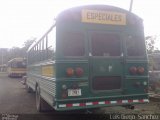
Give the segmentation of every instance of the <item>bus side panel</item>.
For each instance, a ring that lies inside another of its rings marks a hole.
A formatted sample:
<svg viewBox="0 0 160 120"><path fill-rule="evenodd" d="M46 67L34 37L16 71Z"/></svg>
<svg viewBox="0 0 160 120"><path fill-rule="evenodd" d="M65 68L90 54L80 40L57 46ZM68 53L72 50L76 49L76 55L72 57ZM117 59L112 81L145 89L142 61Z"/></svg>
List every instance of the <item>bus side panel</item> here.
<svg viewBox="0 0 160 120"><path fill-rule="evenodd" d="M54 80L45 78L41 78L39 82L40 87L40 91L42 93L40 93L42 98L50 105L53 106L54 102L56 87L56 85Z"/></svg>
<svg viewBox="0 0 160 120"><path fill-rule="evenodd" d="M27 85L33 89L34 92L36 89L36 85L38 82L40 77L39 76L41 72L40 68L39 70L40 66L38 65L30 65L29 67L28 65L27 72L27 77L28 75L27 80Z"/></svg>
<svg viewBox="0 0 160 120"><path fill-rule="evenodd" d="M41 77L38 82L38 83L40 86L40 93L42 98L49 104L53 107L55 97L56 93L56 89L55 78L55 64L49 64L45 63L47 64L41 65Z"/></svg>
<svg viewBox="0 0 160 120"><path fill-rule="evenodd" d="M26 83L33 91L35 91L36 85L36 81L34 76L32 75L28 75Z"/></svg>

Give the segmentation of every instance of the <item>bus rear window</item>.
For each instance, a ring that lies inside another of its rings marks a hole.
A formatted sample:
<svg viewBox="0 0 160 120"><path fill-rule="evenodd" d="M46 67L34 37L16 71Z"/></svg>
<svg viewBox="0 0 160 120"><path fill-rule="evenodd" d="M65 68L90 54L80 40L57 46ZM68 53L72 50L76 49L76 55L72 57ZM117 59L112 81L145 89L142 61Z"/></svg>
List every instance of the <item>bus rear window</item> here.
<svg viewBox="0 0 160 120"><path fill-rule="evenodd" d="M135 36L128 36L126 43L127 51L127 55L130 56L143 56L145 53L145 45L144 41L141 37Z"/></svg>
<svg viewBox="0 0 160 120"><path fill-rule="evenodd" d="M16 61L12 63L11 66L11 67L16 68L26 68L26 63L21 61Z"/></svg>
<svg viewBox="0 0 160 120"><path fill-rule="evenodd" d="M84 34L79 32L68 32L64 35L63 40L63 46L62 44L63 48L62 47L64 56L84 56L85 52L85 48L84 45L85 47L84 38Z"/></svg>
<svg viewBox="0 0 160 120"><path fill-rule="evenodd" d="M106 33L93 33L91 37L92 43L91 41L92 51L92 55L95 56L120 56L121 52L121 47L120 36L116 34Z"/></svg>

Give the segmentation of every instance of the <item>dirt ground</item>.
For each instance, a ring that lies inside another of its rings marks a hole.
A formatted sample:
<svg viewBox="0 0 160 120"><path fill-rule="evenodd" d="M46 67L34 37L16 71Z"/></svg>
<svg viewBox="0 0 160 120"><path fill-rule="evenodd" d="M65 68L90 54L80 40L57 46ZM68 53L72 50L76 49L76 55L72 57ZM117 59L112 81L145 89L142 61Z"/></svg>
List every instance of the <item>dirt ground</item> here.
<svg viewBox="0 0 160 120"><path fill-rule="evenodd" d="M146 104L136 105L135 104L135 109L134 110L123 108L125 107L112 107L107 109L106 107L105 109L105 113L113 113L128 114L156 114L160 113L160 102L156 102L150 101L150 102Z"/></svg>
<svg viewBox="0 0 160 120"><path fill-rule="evenodd" d="M102 113L107 114L115 114L113 113L120 114L160 114L160 99L150 99L150 102L148 103L135 105L135 107L132 111L132 109L128 109L124 107L118 106L113 107L109 107L101 108L101 109L96 111L96 113L101 114L101 113L104 114Z"/></svg>

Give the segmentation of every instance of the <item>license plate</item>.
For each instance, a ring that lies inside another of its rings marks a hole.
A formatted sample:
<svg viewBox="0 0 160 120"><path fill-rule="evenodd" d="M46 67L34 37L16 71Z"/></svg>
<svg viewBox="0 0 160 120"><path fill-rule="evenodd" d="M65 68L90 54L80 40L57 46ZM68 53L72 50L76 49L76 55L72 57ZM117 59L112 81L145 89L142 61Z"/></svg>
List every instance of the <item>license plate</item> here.
<svg viewBox="0 0 160 120"><path fill-rule="evenodd" d="M68 96L81 96L81 89L68 89Z"/></svg>

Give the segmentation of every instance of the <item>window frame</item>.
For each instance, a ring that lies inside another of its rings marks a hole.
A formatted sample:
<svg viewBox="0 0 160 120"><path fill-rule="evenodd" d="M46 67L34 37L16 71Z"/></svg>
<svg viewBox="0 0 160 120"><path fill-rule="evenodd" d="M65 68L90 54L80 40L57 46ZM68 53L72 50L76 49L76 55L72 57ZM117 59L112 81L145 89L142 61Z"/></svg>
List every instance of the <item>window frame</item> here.
<svg viewBox="0 0 160 120"><path fill-rule="evenodd" d="M120 32L112 31L107 31L99 30L95 30L93 31L89 31L88 35L89 39L89 56L96 57L112 58L119 58L124 56L123 43L122 36ZM120 55L118 56L94 56L92 53L93 49L92 51L92 35L93 33L108 34L117 34L119 36L120 44Z"/></svg>
<svg viewBox="0 0 160 120"><path fill-rule="evenodd" d="M146 53L145 40L143 43L143 36L136 34L129 34L125 36L125 44L124 42L125 46L125 50L126 54L125 52L127 58L136 58L134 57L138 58L142 58L145 57L147 53ZM134 55L130 56L132 55L128 55L128 47L127 49L128 45L127 47L127 41L129 36L138 37L140 37L142 41L141 40L142 44L140 45L143 45L143 49L142 49L144 53L141 55Z"/></svg>
<svg viewBox="0 0 160 120"><path fill-rule="evenodd" d="M84 30L74 30L68 29L70 30L65 30L61 33L64 34L61 36L61 40L60 44L62 45L60 45L62 49L63 47L62 42L64 45L63 41L64 35L67 35L67 33L66 32L79 33L83 34L84 38L83 36L84 40L84 43L83 41L84 47L83 53L84 51L83 55L79 56L75 56L67 55L69 56L64 55L63 50L64 49L59 50L61 51L61 56L63 56L63 58L73 58L74 59L75 58L80 59L78 58L83 58L87 56L87 54L88 42L86 38L86 34Z"/></svg>

